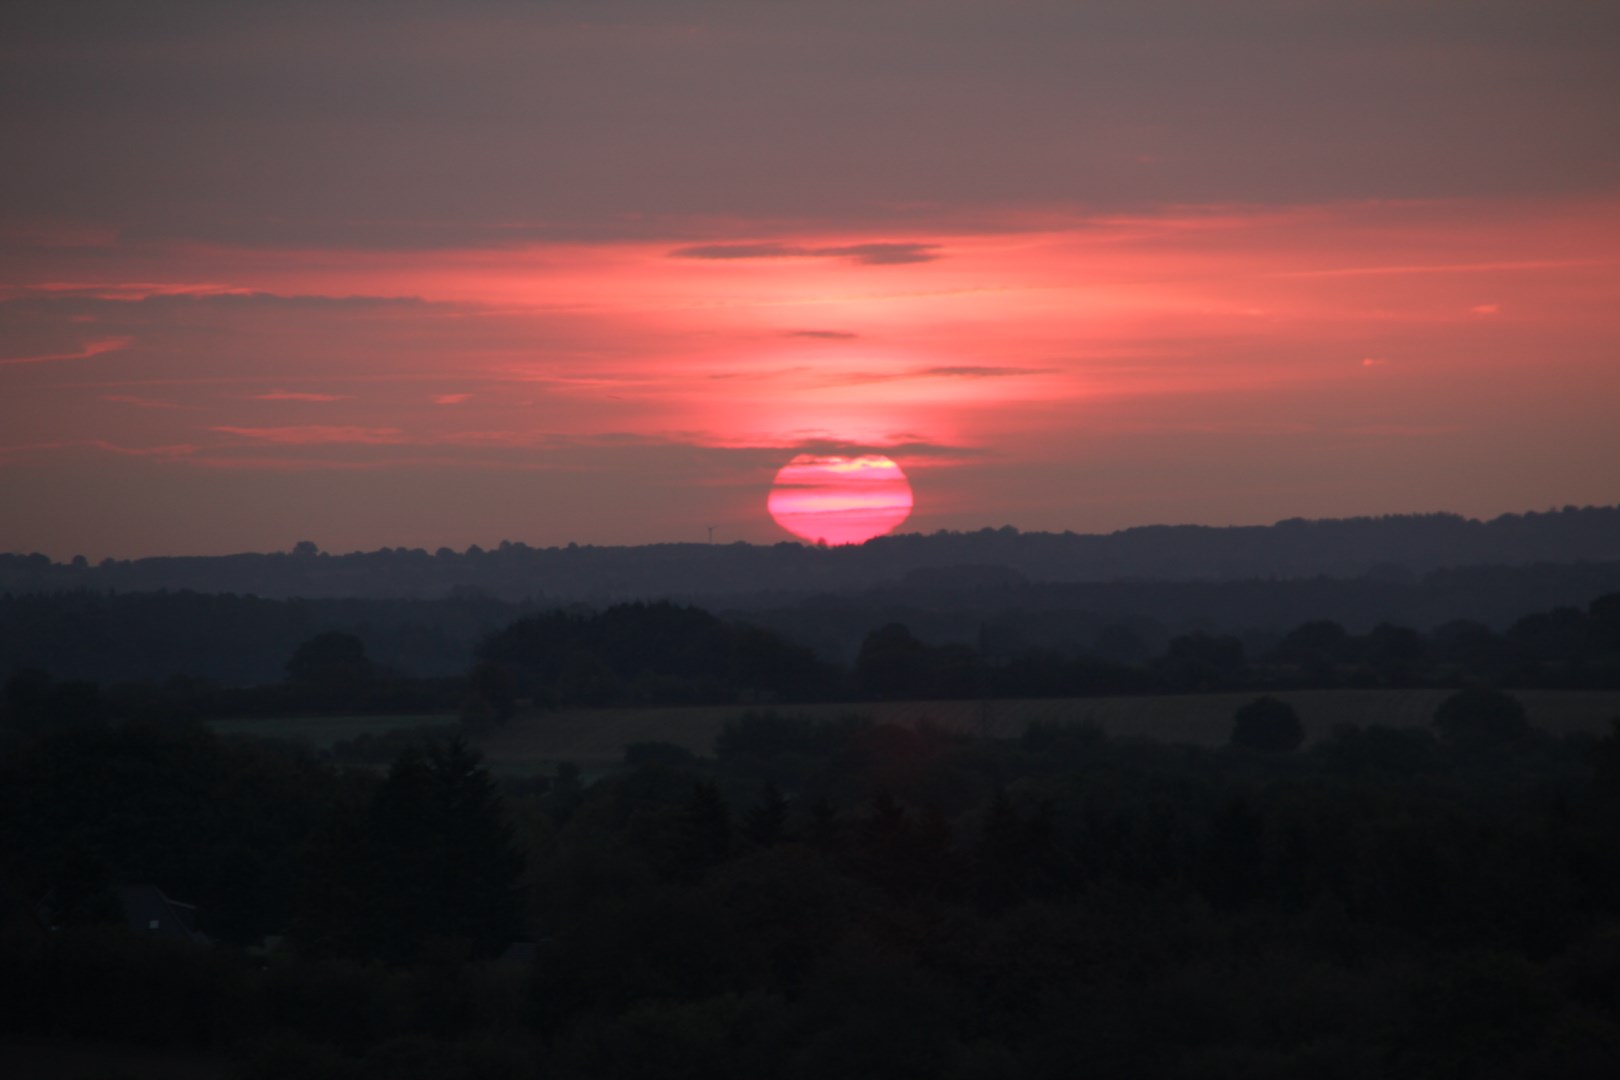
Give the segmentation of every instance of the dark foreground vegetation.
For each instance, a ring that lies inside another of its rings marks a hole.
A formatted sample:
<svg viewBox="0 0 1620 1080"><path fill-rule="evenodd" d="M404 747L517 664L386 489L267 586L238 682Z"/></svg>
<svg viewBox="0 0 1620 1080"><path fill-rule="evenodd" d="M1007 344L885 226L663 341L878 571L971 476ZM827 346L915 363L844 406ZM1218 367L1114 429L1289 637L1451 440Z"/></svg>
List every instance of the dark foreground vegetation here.
<svg viewBox="0 0 1620 1080"><path fill-rule="evenodd" d="M84 722L12 737L0 759L0 1038L163 1051L216 1063L219 1075L249 1078L742 1077L1611 1077L1620 1048L1620 736L1556 738L1530 730L1511 695L1475 688L1446 701L1432 730L1350 727L1302 752L1275 702L1242 709L1224 751L1111 740L1083 727L1036 728L1005 742L850 720L820 725L765 711L738 715L705 760L665 743L631 746L624 767L586 787L574 770L497 785L458 739L405 748L386 771L337 769L295 746L222 740L186 721ZM118 903L137 883L197 906L195 938L130 926Z"/></svg>
<svg viewBox="0 0 1620 1080"><path fill-rule="evenodd" d="M0 1037L44 1061L56 1045L118 1057L154 1053L232 1077L924 1077L1611 1076L1620 1048L1620 737L1536 732L1508 688L1620 686L1620 594L1492 626L1456 619L1425 632L1384 622L1358 633L1321 619L1263 638L1184 632L1156 644L1118 623L1073 652L1040 647L988 624L975 644L925 641L899 622L871 628L850 664L831 663L773 631L669 602L533 612L486 627L468 668L423 678L374 659L360 634L273 619L277 632L317 630L276 658L278 681L252 687L157 675L137 665L117 684L14 669L0 693ZM795 719L787 702L1003 698L1250 691L1223 750L1111 739L1083 726L1034 727L1012 740L868 722ZM525 710L538 723L550 705L709 704L734 713L707 758L661 741L630 745L621 767L588 781L574 768L496 782L467 741ZM1426 729L1347 725L1305 748L1300 718L1267 692L1308 687L1456 686ZM443 716L444 725L363 738L322 753L288 741L221 739L204 725L215 716L291 717L403 711ZM103 628L106 654L146 656L117 623ZM165 597L97 599L110 610L165 610ZM500 608L464 597L464 632Z"/></svg>

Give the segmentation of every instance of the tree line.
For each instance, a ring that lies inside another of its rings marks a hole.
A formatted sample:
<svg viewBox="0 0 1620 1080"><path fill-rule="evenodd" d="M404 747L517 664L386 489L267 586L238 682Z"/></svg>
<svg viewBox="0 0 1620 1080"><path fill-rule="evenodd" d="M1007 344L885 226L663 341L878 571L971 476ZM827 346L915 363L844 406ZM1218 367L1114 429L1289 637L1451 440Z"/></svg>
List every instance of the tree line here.
<svg viewBox="0 0 1620 1080"><path fill-rule="evenodd" d="M1271 652L1288 629L1309 621L1335 621L1357 636L1384 622L1430 633L1447 623L1474 622L1500 635L1527 611L1587 606L1593 598L1620 589L1620 563L1484 567L1437 571L1417 580L1355 579L1192 581L1025 582L1003 567L956 564L856 594L757 597L745 604L699 604L729 622L758 627L810 649L827 662L851 664L871 630L897 622L929 644L959 643L1002 657L1022 652L1090 653L1135 663L1162 652L1173 638L1198 631L1239 636L1251 658ZM60 677L103 683L160 682L177 677L235 688L279 682L286 659L299 644L320 633L340 632L359 636L378 672L413 680L464 675L486 636L530 615L563 612L582 617L617 606L614 602L503 601L469 588L441 599L270 599L260 596L185 592L106 592L88 589L66 592L0 594L0 673L36 666Z"/></svg>
<svg viewBox="0 0 1620 1080"><path fill-rule="evenodd" d="M475 649L475 661L458 675L413 679L374 661L359 634L328 630L301 641L281 665L281 680L247 688L181 677L103 685L87 679L60 679L37 666L14 670L0 689L0 737L109 719L263 717L330 714L441 714L476 733L525 711L599 706L756 705L815 701L976 700L1309 689L1491 686L1519 688L1620 689L1620 594L1606 594L1583 608L1566 607L1524 616L1502 633L1470 620L1452 620L1427 633L1385 622L1357 635L1328 620L1313 620L1268 640L1257 653L1238 636L1206 633L1177 634L1157 654L1127 625L1106 626L1085 650L1069 653L1010 644L985 626L978 645L926 642L897 622L868 632L852 664L833 664L778 633L689 606L665 602L615 605L601 611L567 609L528 615L486 634Z"/></svg>
<svg viewBox="0 0 1620 1080"><path fill-rule="evenodd" d="M1052 582L1349 578L1394 581L1461 566L1620 561L1620 507L1569 507L1479 520L1443 513L1323 520L1292 519L1265 526L1146 526L1105 534L1022 532L1012 527L890 535L859 545L828 548L796 543L664 543L629 548L573 543L539 548L515 539L461 549L384 548L369 552L329 553L307 539L284 551L216 556L54 561L43 554L0 554L0 590L16 592L193 590L210 593L251 593L267 597L441 597L469 587L512 601L609 603L629 597L668 596L714 603L726 598L857 592L960 566L981 567L1004 579Z"/></svg>
<svg viewBox="0 0 1620 1080"><path fill-rule="evenodd" d="M504 688L489 712L500 714L521 695L548 705L713 704L784 701L954 700L1317 688L1491 685L1527 688L1620 688L1620 594L1608 594L1583 608L1561 608L1520 618L1503 634L1469 620L1452 620L1428 634L1386 622L1358 635L1331 621L1315 620L1297 626L1254 656L1236 636L1204 633L1177 635L1156 655L1128 625L1105 627L1088 649L1074 654L1000 645L988 631L977 645L925 642L899 622L880 626L866 636L852 665L835 665L767 630L725 620L696 608L665 603L618 605L598 613L552 612L523 619L485 639L478 652L483 684Z"/></svg>

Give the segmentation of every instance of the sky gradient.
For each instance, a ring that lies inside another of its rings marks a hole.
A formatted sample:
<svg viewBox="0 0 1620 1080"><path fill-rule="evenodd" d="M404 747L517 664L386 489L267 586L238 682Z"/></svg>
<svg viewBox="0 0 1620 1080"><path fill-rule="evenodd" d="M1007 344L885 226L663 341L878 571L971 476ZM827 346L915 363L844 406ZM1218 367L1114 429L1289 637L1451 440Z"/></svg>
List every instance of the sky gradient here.
<svg viewBox="0 0 1620 1080"><path fill-rule="evenodd" d="M24 0L0 19L0 550L123 557L285 548L306 537L331 550L528 543L789 540L766 507L774 476L797 455L887 455L911 480L910 529L1076 529L1447 510L1473 515L1620 500L1620 6L1578 0L1119 2L630 2L33 4Z"/></svg>

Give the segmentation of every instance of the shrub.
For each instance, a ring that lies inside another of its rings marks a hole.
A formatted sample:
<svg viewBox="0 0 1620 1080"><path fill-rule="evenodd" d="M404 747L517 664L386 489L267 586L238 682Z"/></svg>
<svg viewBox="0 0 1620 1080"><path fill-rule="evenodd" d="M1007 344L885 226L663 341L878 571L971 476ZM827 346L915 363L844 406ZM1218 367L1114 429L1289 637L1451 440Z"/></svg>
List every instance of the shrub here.
<svg viewBox="0 0 1620 1080"><path fill-rule="evenodd" d="M1433 722L1443 741L1455 745L1494 746L1520 741L1531 733L1531 727L1522 704L1513 695L1491 688L1475 687L1458 691L1443 701L1436 711Z"/></svg>
<svg viewBox="0 0 1620 1080"><path fill-rule="evenodd" d="M1234 715L1230 745L1241 749L1274 753L1284 753L1296 750L1304 740L1303 726L1292 705L1271 697L1261 697L1237 710Z"/></svg>

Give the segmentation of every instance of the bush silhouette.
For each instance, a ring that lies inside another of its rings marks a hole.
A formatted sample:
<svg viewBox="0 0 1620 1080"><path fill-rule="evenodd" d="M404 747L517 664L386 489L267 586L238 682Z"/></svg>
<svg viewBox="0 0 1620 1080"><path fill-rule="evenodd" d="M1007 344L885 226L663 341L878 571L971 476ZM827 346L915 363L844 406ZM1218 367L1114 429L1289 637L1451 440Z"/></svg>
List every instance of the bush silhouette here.
<svg viewBox="0 0 1620 1080"><path fill-rule="evenodd" d="M1530 733L1531 727L1522 704L1511 694L1491 688L1476 687L1458 691L1441 703L1434 716L1434 725L1444 741L1456 745L1499 745L1518 741Z"/></svg>
<svg viewBox="0 0 1620 1080"><path fill-rule="evenodd" d="M304 641L286 664L287 677L293 682L328 687L351 686L365 683L373 676L372 666L366 655L364 644L357 635L339 631L328 631Z"/></svg>
<svg viewBox="0 0 1620 1080"><path fill-rule="evenodd" d="M1273 697L1261 697L1237 710L1234 715L1230 746L1242 749L1275 753L1286 753L1297 749L1304 740L1303 726L1292 706Z"/></svg>

